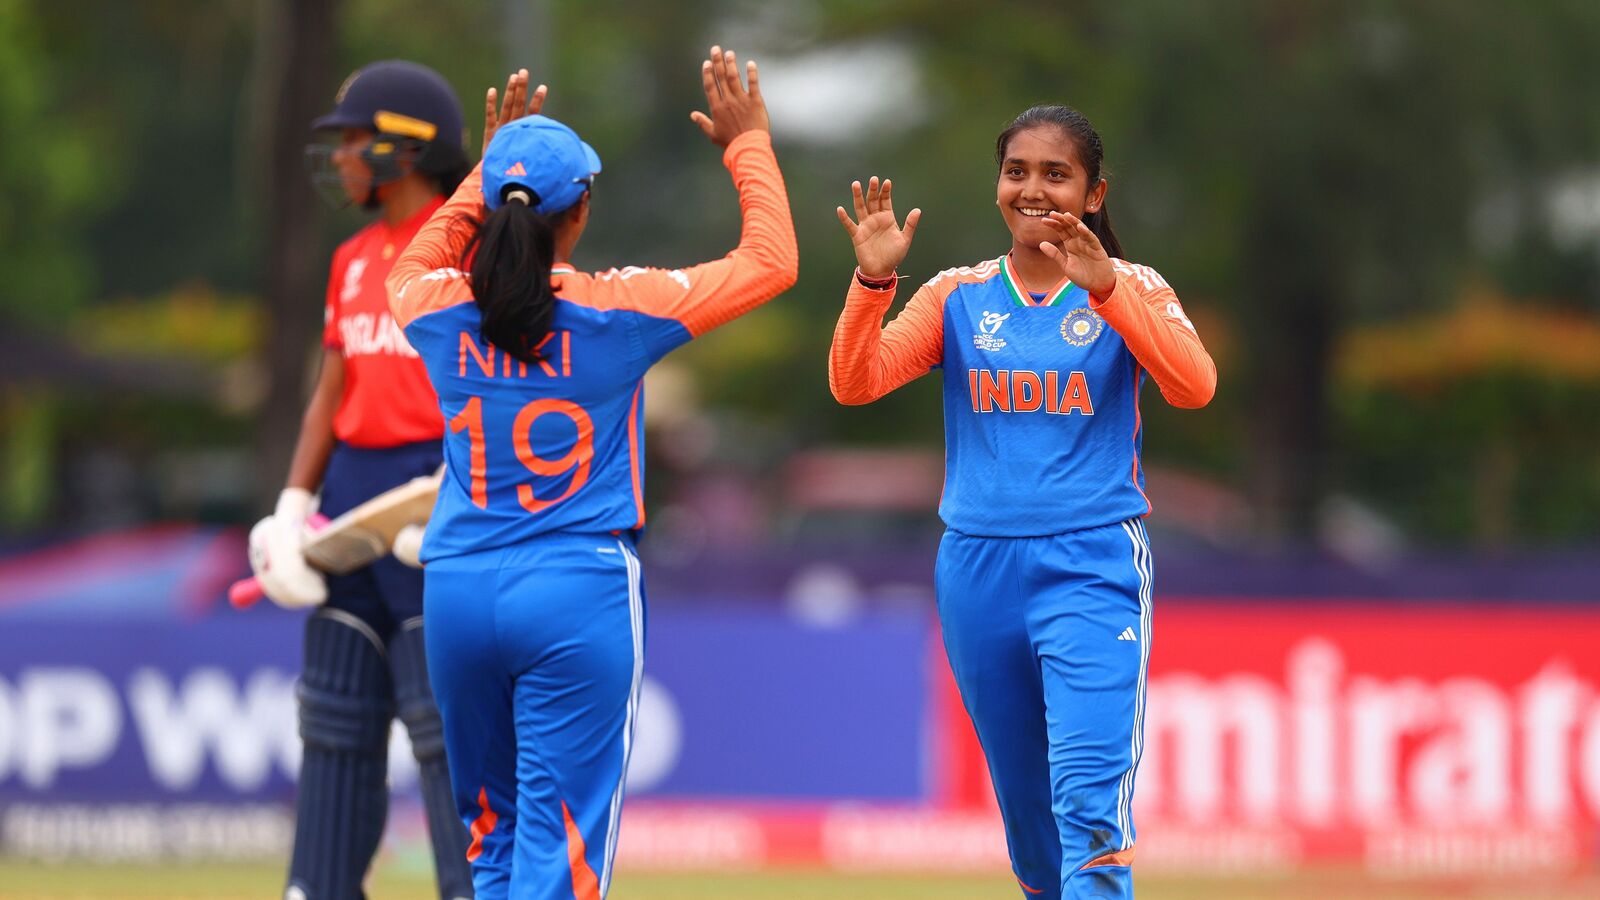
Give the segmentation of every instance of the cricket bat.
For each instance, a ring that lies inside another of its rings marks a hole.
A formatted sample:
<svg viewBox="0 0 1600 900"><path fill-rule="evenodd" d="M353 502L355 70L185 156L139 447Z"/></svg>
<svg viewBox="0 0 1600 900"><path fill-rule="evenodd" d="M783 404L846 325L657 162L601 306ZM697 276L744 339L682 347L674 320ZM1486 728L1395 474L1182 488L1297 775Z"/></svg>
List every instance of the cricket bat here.
<svg viewBox="0 0 1600 900"><path fill-rule="evenodd" d="M431 514L441 481L442 473L419 477L376 496L332 520L316 518L307 522L307 533L302 549L308 564L321 571L332 574L346 574L369 564L390 553L396 534L407 525L425 523ZM237 608L247 608L264 596L258 581L254 576L233 583L228 593L230 603Z"/></svg>

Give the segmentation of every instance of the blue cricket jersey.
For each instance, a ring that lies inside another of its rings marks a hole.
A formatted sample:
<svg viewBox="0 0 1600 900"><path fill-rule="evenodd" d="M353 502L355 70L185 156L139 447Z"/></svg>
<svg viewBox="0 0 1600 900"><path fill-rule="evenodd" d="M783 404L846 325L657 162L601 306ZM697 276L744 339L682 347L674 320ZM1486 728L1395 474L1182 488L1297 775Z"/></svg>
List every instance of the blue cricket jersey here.
<svg viewBox="0 0 1600 900"><path fill-rule="evenodd" d="M879 327L894 296L894 286L874 291L853 280L830 353L830 384L837 399L846 404L867 403L934 368L943 368L947 479L939 513L951 529L978 536L1037 536L1097 527L1149 514L1141 464L1142 426L1137 400L1146 376L1154 379L1170 403L1183 407L1204 406L1215 389L1216 369L1170 286L1153 269L1115 259L1116 287L1100 299L1065 280L1040 297L1025 291L1007 255L975 266L942 271L918 290L895 320Z"/></svg>
<svg viewBox="0 0 1600 900"><path fill-rule="evenodd" d="M481 175L476 169L411 244L389 278L391 310L426 366L446 422L444 449L446 473L422 549L423 561L510 545L551 532L617 532L644 527L643 375L671 350L781 293L795 280L797 249L784 186L766 132L747 132L731 142L723 158L737 185L744 217L740 245L725 258L685 269L623 268L590 275L563 264L551 268L556 309L536 363L522 362L483 340L467 274L455 268L482 212Z"/></svg>

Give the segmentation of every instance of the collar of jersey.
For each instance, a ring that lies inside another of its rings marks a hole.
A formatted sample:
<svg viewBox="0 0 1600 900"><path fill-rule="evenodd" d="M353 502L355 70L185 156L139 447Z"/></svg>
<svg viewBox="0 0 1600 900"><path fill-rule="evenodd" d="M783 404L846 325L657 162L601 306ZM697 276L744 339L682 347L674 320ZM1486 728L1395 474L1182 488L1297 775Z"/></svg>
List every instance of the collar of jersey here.
<svg viewBox="0 0 1600 900"><path fill-rule="evenodd" d="M1023 285L1021 280L1014 271L1009 252L999 259L1002 279L1007 287L1015 305L1027 307L1040 306L1053 306L1058 304L1063 296L1076 287L1070 280L1064 280L1045 295L1043 299L1035 301Z"/></svg>
<svg viewBox="0 0 1600 900"><path fill-rule="evenodd" d="M550 272L553 275L576 274L576 269L571 263L557 263L551 267Z"/></svg>

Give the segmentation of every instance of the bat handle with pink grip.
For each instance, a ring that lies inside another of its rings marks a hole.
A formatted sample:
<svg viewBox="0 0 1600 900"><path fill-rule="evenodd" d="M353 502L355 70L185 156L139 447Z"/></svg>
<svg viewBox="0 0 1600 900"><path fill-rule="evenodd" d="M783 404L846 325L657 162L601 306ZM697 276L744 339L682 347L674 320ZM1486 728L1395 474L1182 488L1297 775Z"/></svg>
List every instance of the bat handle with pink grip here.
<svg viewBox="0 0 1600 900"><path fill-rule="evenodd" d="M251 576L231 583L227 593L229 604L237 609L243 610L252 607L265 596L264 590L257 577ZM307 519L306 528L308 532L319 530L330 522L329 518L318 513L314 513Z"/></svg>
<svg viewBox="0 0 1600 900"><path fill-rule="evenodd" d="M264 597L264 591L256 577L252 576L234 582L228 589L228 601L236 609L248 609Z"/></svg>

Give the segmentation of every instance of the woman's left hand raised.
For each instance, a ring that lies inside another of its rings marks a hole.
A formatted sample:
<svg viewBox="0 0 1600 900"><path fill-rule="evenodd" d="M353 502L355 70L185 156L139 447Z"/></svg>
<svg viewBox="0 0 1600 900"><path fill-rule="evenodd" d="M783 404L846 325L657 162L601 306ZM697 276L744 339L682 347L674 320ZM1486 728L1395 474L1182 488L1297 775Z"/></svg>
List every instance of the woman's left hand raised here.
<svg viewBox="0 0 1600 900"><path fill-rule="evenodd" d="M485 119L482 152L486 151L495 133L500 127L525 115L536 115L540 113L548 91L546 85L540 84L528 95L529 73L525 68L509 75L504 94L499 96L500 101L497 109L497 90L492 87L487 90L485 101Z"/></svg>
<svg viewBox="0 0 1600 900"><path fill-rule="evenodd" d="M1099 240L1087 225L1070 213L1052 211L1041 221L1059 235L1059 242L1041 242L1040 250L1059 265L1065 275L1074 283L1086 289L1092 296L1105 298L1115 289L1116 277L1112 263Z"/></svg>

